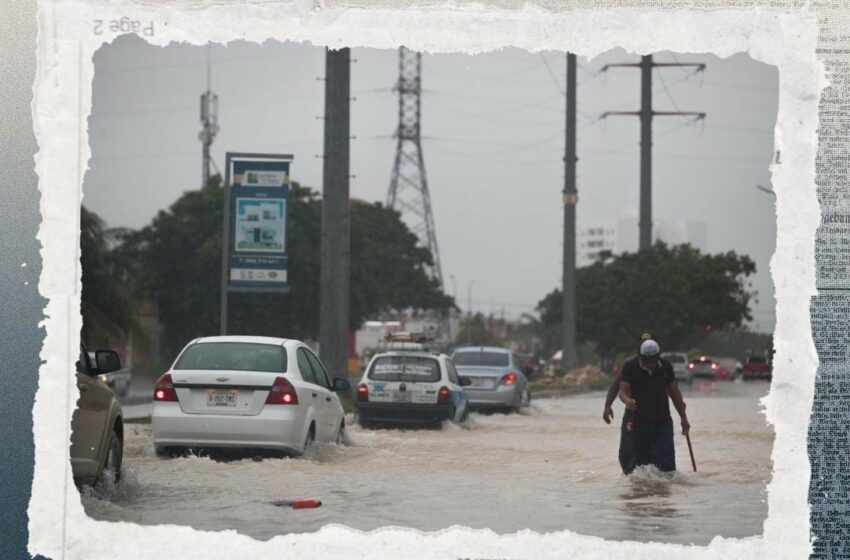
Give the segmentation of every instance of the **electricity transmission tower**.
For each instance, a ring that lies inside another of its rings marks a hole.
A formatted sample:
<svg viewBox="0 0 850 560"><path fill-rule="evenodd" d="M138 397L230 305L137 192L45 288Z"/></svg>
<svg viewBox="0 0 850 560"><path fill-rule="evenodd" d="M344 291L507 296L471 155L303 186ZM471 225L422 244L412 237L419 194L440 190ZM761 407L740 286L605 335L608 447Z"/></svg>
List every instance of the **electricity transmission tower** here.
<svg viewBox="0 0 850 560"><path fill-rule="evenodd" d="M433 260L433 265L430 271L431 276L438 281L442 290L443 284L439 253L421 145L421 54L402 47L399 50L399 78L395 88L399 94L399 121L395 136L397 140L396 152L387 199L387 206L401 212L412 231L417 235L422 245L430 250Z"/></svg>
<svg viewBox="0 0 850 560"><path fill-rule="evenodd" d="M201 95L200 108L200 119L203 126L202 130L199 134L199 139L202 143L202 188L206 188L209 184L210 172L210 147L219 129L217 121L218 96L211 91L211 46L208 44L207 79L207 91Z"/></svg>
<svg viewBox="0 0 850 560"><path fill-rule="evenodd" d="M641 109L637 111L610 111L602 114L600 118L605 118L610 115L624 115L639 116L641 124L640 159L640 207L639 230L639 250L649 248L652 244L652 123L654 116L693 116L697 119L705 118L706 113L702 112L682 111L653 111L652 106L652 69L658 67L696 67L698 72L703 71L706 65L702 63L657 63L653 61L653 55L644 55L639 63L629 63L607 64L600 70L604 72L613 67L632 67L641 69Z"/></svg>

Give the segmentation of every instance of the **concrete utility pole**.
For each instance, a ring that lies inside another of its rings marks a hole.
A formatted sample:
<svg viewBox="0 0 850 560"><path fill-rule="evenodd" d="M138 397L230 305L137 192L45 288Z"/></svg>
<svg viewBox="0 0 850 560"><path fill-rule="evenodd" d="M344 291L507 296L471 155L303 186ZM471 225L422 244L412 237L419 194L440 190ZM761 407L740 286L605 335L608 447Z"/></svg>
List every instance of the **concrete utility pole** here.
<svg viewBox="0 0 850 560"><path fill-rule="evenodd" d="M576 75L576 54L567 53L566 124L564 166L565 171L563 195L564 218L562 297L562 363L570 368L577 366L576 345L576 217L577 191L576 182L576 94L577 90Z"/></svg>
<svg viewBox="0 0 850 560"><path fill-rule="evenodd" d="M694 116L698 119L705 118L706 113L702 112L678 111L652 111L652 70L656 67L696 67L698 72L704 70L706 65L702 63L655 63L652 55L646 55L641 58L641 63L628 63L608 64L604 66L601 71L606 71L612 67L632 67L641 69L641 111L612 111L603 113L601 118L605 118L610 115L624 115L639 116L641 124L640 158L640 192L639 249L651 248L652 242L652 121L654 116Z"/></svg>
<svg viewBox="0 0 850 560"><path fill-rule="evenodd" d="M217 122L217 109L218 95L211 93L211 45L208 44L207 49L208 58L207 65L207 91L201 95L200 119L203 126L202 130L199 134L199 138L202 143L202 188L208 187L210 175L210 147L219 129Z"/></svg>
<svg viewBox="0 0 850 560"><path fill-rule="evenodd" d="M348 348L350 249L349 147L350 141L350 48L344 48L339 50L326 49L324 144L321 245L319 340L320 357L332 377L348 378Z"/></svg>

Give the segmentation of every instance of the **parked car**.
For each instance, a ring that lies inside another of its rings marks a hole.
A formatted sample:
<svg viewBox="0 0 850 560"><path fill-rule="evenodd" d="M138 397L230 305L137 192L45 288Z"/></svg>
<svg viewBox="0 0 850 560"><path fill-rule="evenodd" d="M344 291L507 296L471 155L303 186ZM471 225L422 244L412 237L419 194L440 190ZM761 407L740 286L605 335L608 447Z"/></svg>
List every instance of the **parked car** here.
<svg viewBox="0 0 850 560"><path fill-rule="evenodd" d="M480 346L457 348L452 355L452 359L460 375L469 379L471 383L466 389L471 409L498 409L518 411L522 408L529 406L531 398L527 379L522 370L521 360L513 351L504 348Z"/></svg>
<svg viewBox="0 0 850 560"><path fill-rule="evenodd" d="M460 377L451 359L444 354L430 353L422 342L424 338L415 334L402 332L391 334L387 350L374 355L367 367L356 390L355 405L358 421L362 427L367 428L380 424L407 425L427 424L434 425L447 420L461 422L466 419L468 412L468 399L463 387L470 382Z"/></svg>
<svg viewBox="0 0 850 560"><path fill-rule="evenodd" d="M109 386L118 397L125 397L128 393L131 380L131 375L129 369L123 367L116 371L99 374L98 379L102 382ZM95 360L95 352L89 352L89 356L92 361Z"/></svg>
<svg viewBox="0 0 850 560"><path fill-rule="evenodd" d="M298 340L251 336L219 336L194 339L183 349L170 369L157 380L154 390L151 421L155 450L161 455L188 448L272 450L292 455L302 455L316 441L341 443L344 438L344 412L337 393L350 390L348 379L331 377L319 359L304 343Z"/></svg>
<svg viewBox="0 0 850 560"><path fill-rule="evenodd" d="M758 356L752 355L747 358L747 362L742 366L742 378L744 381L748 381L752 379L763 379L772 380L772 365L766 356Z"/></svg>
<svg viewBox="0 0 850 560"><path fill-rule="evenodd" d="M707 377L716 380L731 380L732 377L728 369L723 366L720 362L705 356L701 356L694 360L689 364L688 368L692 371L693 377Z"/></svg>
<svg viewBox="0 0 850 560"><path fill-rule="evenodd" d="M689 367L689 363L687 354L680 352L665 352L661 354L661 358L670 362L672 366L677 382L682 383L692 384L693 378L693 369Z"/></svg>
<svg viewBox="0 0 850 560"><path fill-rule="evenodd" d="M81 344L79 358L76 364L76 386L80 393L71 423L72 428L70 454L73 477L78 485L93 484L103 480L120 481L123 455L123 415L120 403L111 389L99 379L100 375L107 374L120 369L120 358L116 352L103 349L90 353Z"/></svg>

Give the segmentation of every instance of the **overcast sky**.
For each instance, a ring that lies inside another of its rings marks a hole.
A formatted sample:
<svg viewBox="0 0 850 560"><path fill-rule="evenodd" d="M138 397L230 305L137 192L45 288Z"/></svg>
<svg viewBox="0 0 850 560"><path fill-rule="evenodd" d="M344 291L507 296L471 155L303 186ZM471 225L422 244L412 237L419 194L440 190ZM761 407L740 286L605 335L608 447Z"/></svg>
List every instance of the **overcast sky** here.
<svg viewBox="0 0 850 560"><path fill-rule="evenodd" d="M565 53L534 53L509 49L475 56L456 54L423 55L423 148L446 289L466 311L470 294L473 310L515 317L527 311L561 282ZM701 221L708 225L708 252L737 251L756 260L754 327L767 333L774 327L774 292L768 264L775 247L776 227L773 197L755 185L769 186L778 93L778 71L741 54L723 60L713 55L656 53L656 62L705 62L705 72L694 75L691 68L659 68L653 75L654 109L661 111L705 111L708 117L701 124L684 117L658 117L654 120L653 221ZM92 156L84 184L84 203L112 226L142 227L185 192L201 184L199 96L207 87L207 48L179 45L159 48L127 35L96 53L92 116L88 122ZM261 45L242 43L211 47L212 89L219 97L219 133L211 149L214 162L223 171L226 152L293 153L292 179L321 191L324 85L324 48L276 41ZM613 225L620 216L637 216L639 188L639 120L630 116L597 117L606 110L639 110L640 70L622 67L599 73L605 62L639 62L639 56L617 49L590 61L578 58L578 227ZM397 95L392 90L399 69L396 50L353 49L351 147L351 196L372 201L386 200L395 147L392 134L397 123Z"/></svg>

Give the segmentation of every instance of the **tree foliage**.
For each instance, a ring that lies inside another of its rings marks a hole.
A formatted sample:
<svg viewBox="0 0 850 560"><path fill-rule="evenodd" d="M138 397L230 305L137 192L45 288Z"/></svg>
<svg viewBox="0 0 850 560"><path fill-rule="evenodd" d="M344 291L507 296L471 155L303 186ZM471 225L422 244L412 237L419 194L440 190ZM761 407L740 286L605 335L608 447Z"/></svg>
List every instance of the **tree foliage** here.
<svg viewBox="0 0 850 560"><path fill-rule="evenodd" d="M604 359L633 351L637 335L646 328L655 333L666 349L672 350L693 346L706 331L737 328L750 318L749 303L752 296L747 289L746 278L755 272L755 264L749 257L731 252L714 255L706 255L687 245L672 247L659 243L649 249L615 256L608 255L591 265L577 270L576 297L577 337L580 342L594 341L598 354ZM546 328L546 343L550 349L557 348L561 325L561 291L556 289L539 302L537 309Z"/></svg>
<svg viewBox="0 0 850 560"><path fill-rule="evenodd" d="M92 347L108 344L109 339L138 331L138 322L135 315L135 303L131 295L131 291L123 280L123 272L113 258L114 250L111 242L116 232L106 229L101 218L83 206L80 213L81 280L82 284L81 303L81 312L83 320L82 340Z"/></svg>
<svg viewBox="0 0 850 560"><path fill-rule="evenodd" d="M487 326L487 319L480 313L465 316L461 321L459 331L456 338L456 342L457 346L469 345L476 346L504 346L506 342L493 333Z"/></svg>
<svg viewBox="0 0 850 560"><path fill-rule="evenodd" d="M166 211L161 211L146 228L124 235L120 257L133 272L136 292L157 301L163 327L163 353L172 357L189 339L219 333L222 219L223 215L223 187L216 176L205 189L185 193ZM402 222L399 213L376 204L358 203L351 206L351 235L350 328L357 328L367 317L386 309L414 308L446 309L454 303L424 271L431 258L429 251L417 245L417 239ZM228 333L314 339L318 338L321 225L321 200L313 190L293 182L287 209L288 275L290 293L284 294L233 293L229 294Z"/></svg>

